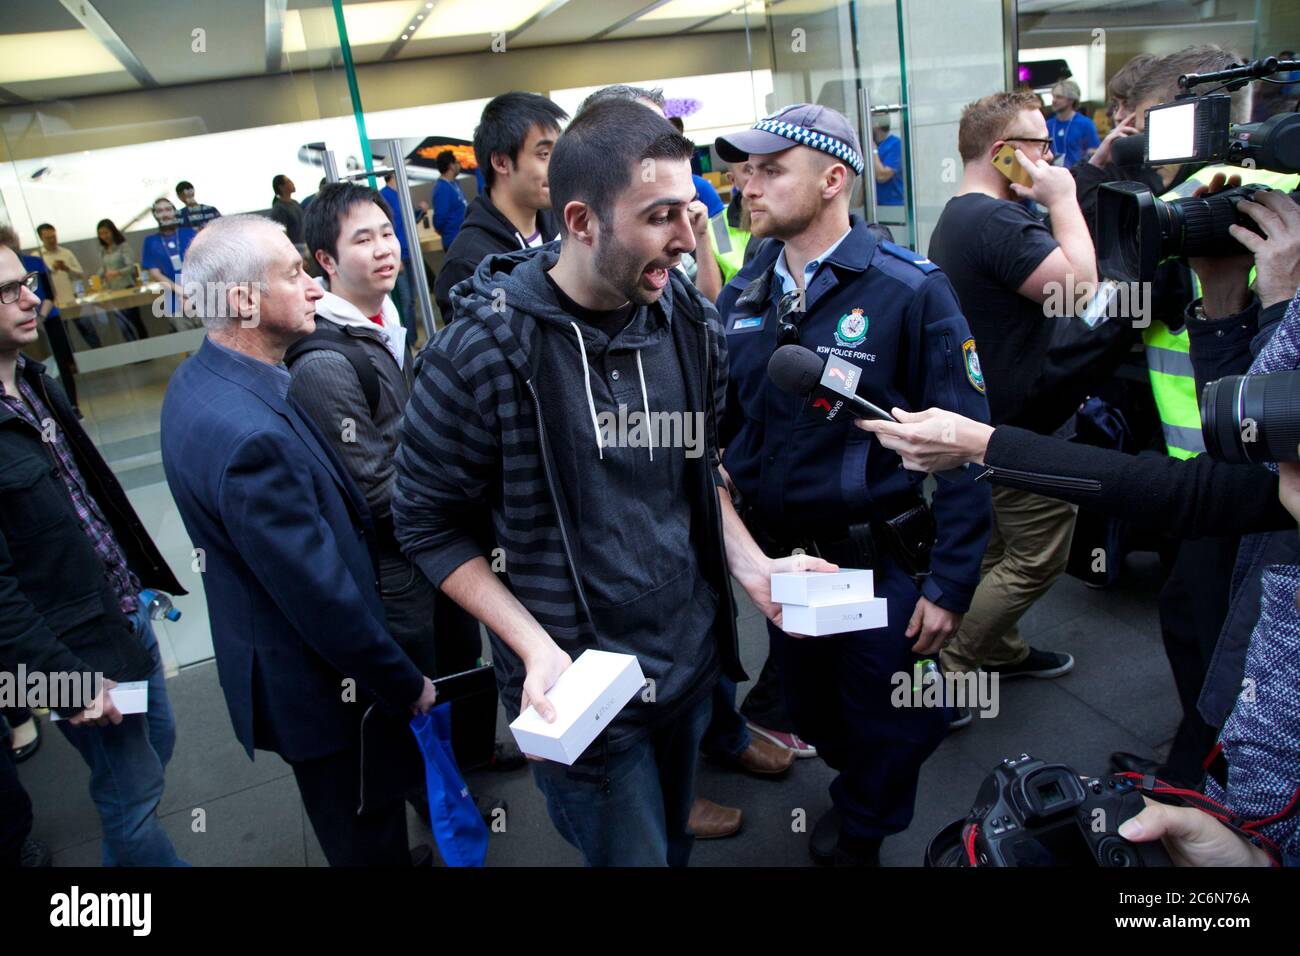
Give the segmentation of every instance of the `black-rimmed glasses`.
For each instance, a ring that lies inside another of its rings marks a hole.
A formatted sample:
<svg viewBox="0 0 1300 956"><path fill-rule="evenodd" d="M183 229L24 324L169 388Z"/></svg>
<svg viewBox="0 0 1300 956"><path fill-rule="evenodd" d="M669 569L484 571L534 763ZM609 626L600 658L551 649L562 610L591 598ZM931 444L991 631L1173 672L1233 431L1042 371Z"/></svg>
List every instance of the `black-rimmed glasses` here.
<svg viewBox="0 0 1300 956"><path fill-rule="evenodd" d="M5 283L0 285L0 302L7 305L17 302L21 294L21 288L25 286L30 292L37 293L39 286L40 272L33 271L28 273L20 279Z"/></svg>

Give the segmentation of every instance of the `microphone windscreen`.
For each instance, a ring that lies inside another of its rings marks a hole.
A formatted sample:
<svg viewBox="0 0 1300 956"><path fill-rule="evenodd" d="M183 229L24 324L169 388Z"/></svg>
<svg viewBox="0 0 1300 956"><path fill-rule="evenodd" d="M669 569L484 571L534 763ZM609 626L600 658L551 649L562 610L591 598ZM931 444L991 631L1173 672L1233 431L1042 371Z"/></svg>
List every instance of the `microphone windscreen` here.
<svg viewBox="0 0 1300 956"><path fill-rule="evenodd" d="M784 392L797 397L803 397L811 393L823 375L824 363L813 351L798 345L790 344L778 348L773 354L768 364L768 375L775 385Z"/></svg>
<svg viewBox="0 0 1300 956"><path fill-rule="evenodd" d="M1111 150L1112 161L1120 166L1140 165L1144 162L1146 146L1146 134L1136 134L1117 139L1112 145Z"/></svg>

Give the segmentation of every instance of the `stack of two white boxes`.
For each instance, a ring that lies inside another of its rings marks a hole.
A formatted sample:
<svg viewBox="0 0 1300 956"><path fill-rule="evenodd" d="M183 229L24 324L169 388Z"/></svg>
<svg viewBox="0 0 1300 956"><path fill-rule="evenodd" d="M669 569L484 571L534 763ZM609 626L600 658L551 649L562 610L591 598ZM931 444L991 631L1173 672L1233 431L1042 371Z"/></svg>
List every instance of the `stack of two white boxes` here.
<svg viewBox="0 0 1300 956"><path fill-rule="evenodd" d="M782 605L782 629L791 635L820 636L886 627L887 623L887 600L874 596L873 572L869 570L841 569L836 572L800 572L776 573L771 576L771 601Z"/></svg>

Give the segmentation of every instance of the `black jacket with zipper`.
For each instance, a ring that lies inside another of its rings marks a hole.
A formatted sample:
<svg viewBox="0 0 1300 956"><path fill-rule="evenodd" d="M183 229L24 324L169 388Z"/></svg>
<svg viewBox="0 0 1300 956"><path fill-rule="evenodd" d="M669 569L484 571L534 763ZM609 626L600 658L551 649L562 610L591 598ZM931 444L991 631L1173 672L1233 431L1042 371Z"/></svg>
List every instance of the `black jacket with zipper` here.
<svg viewBox="0 0 1300 956"><path fill-rule="evenodd" d="M451 290L453 286L472 277L484 259L490 255L508 253L526 248L525 239L511 222L492 202L488 194L484 193L476 197L469 205L461 228L450 248L446 250L443 265L434 283L434 297L444 324L449 324L454 318L451 299ZM537 227L544 241L550 241L558 237L558 226L550 211L544 210L537 213Z"/></svg>
<svg viewBox="0 0 1300 956"><path fill-rule="evenodd" d="M488 556L494 544L501 549L508 587L563 650L575 657L584 649L601 647L572 551L572 521L547 440L532 362L537 353L538 318L506 296L507 309L498 311L492 289L500 287L519 264L534 256L556 256L556 245L485 259L471 282L457 288L452 296L459 319L436 335L417 360L416 381L401 429L393 507L397 536L404 550L436 585L472 557ZM718 497L718 416L726 395L726 344L715 311L676 270L670 270L670 286L664 292L673 311L672 336L684 378L688 410L705 411L705 453L692 461L687 477L694 526L706 530L698 549L701 574L721 599L713 631L723 672L736 681L747 679L741 664ZM524 672L521 660L495 634L491 637L502 697L512 718L518 711ZM481 529L489 522L495 542L484 541ZM665 616L680 609L665 607Z"/></svg>
<svg viewBox="0 0 1300 956"><path fill-rule="evenodd" d="M29 672L99 672L118 682L146 679L153 669L152 657L135 638L101 560L80 524L73 503L57 471L54 449L38 429L0 402L0 664L11 668L23 663ZM129 566L144 586L183 596L185 592L148 535L115 476L77 420L62 389L45 375L43 364L25 358L20 376L44 403L67 442L84 483L109 523Z"/></svg>

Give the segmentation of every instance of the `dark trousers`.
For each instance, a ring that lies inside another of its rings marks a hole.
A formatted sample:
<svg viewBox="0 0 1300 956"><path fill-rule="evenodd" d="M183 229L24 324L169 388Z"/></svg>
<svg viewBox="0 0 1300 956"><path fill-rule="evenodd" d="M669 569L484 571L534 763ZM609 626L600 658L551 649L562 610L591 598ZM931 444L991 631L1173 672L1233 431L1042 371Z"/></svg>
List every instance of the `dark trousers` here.
<svg viewBox="0 0 1300 956"><path fill-rule="evenodd" d="M699 746L712 710L711 698L707 696L654 729L652 733L626 749L610 755L602 751L603 740L598 740L588 749L591 759L584 758L572 767L549 761L532 762L533 776L547 803L549 817L563 838L581 851L587 866L687 866L694 839L687 826L694 795Z"/></svg>
<svg viewBox="0 0 1300 956"><path fill-rule="evenodd" d="M1183 713L1165 767L1173 781L1193 786L1203 778L1202 764L1217 742L1219 729L1208 725L1197 710L1197 704L1221 630L1228 613L1230 587L1239 538L1204 538L1181 542L1173 568L1158 599L1162 638L1173 675Z"/></svg>
<svg viewBox="0 0 1300 956"><path fill-rule="evenodd" d="M64 322L59 318L46 318L43 324L49 341L52 354L59 372L59 381L65 392L71 405L76 408L78 403L75 381L75 363L72 349Z"/></svg>
<svg viewBox="0 0 1300 956"><path fill-rule="evenodd" d="M917 656L904 632L920 595L912 580L889 559L875 562L875 594L888 600L888 627L816 638L793 638L768 623L772 646L795 731L818 751L820 758L840 773L831 784L830 795L842 818L842 833L855 838L881 838L906 829L912 819L920 767L944 738L948 712L942 707L894 707L891 700L899 673L910 683ZM835 555L827 554L828 560L842 560Z"/></svg>
<svg viewBox="0 0 1300 956"><path fill-rule="evenodd" d="M13 757L9 730L4 721L0 719L0 870L20 866L23 846L31 830L33 822L31 801L20 783L17 773L17 765Z"/></svg>
<svg viewBox="0 0 1300 956"><path fill-rule="evenodd" d="M401 792L377 798L372 788L368 790L366 811L359 816L357 812L360 800L360 751L358 745L328 756L306 761L290 762L310 821L330 866L376 866L409 867L411 863L407 831L405 804Z"/></svg>

